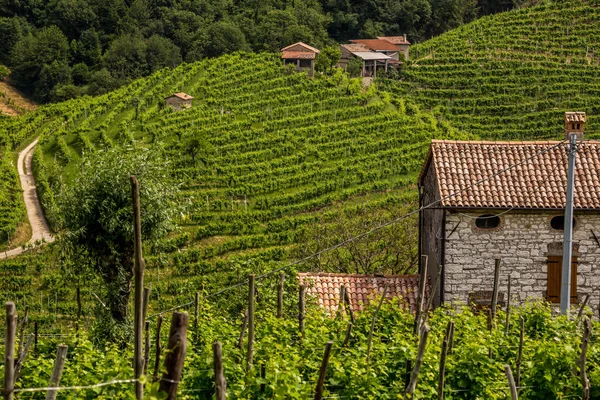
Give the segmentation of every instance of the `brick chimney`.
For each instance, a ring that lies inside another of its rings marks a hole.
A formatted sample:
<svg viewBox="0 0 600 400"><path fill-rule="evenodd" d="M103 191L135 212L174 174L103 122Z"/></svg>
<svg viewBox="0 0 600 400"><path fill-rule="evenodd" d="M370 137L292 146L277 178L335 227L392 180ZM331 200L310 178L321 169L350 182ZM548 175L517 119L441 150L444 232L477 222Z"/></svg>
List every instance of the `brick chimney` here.
<svg viewBox="0 0 600 400"><path fill-rule="evenodd" d="M584 131L584 127L586 120L586 112L565 112L564 116L565 128L565 139L569 140L572 133L574 133L577 135L577 139L579 140L583 139Z"/></svg>

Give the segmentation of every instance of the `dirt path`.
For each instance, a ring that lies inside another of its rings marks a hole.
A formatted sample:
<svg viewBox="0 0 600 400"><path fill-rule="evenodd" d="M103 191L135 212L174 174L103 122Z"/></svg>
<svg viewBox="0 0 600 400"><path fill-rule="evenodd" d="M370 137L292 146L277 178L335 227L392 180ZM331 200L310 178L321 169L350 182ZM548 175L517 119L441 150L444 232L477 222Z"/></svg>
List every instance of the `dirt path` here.
<svg viewBox="0 0 600 400"><path fill-rule="evenodd" d="M51 234L42 211L42 208L37 195L35 181L32 172L32 161L33 151L38 141L37 139L19 153L18 162L18 171L28 218L32 232L32 236L28 243L34 243L38 240L44 239L47 242L51 242L55 239ZM20 247L0 253L0 259L15 256L23 253L23 249Z"/></svg>

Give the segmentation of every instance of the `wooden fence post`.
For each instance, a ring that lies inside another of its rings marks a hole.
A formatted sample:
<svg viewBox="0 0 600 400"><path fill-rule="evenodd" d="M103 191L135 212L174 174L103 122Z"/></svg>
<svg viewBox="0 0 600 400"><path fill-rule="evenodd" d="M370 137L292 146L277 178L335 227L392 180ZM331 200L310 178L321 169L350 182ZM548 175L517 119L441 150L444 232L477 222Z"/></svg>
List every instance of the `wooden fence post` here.
<svg viewBox="0 0 600 400"><path fill-rule="evenodd" d="M248 320L248 310L247 308L244 312L240 334L238 340L238 346L241 350L243 347L243 341L245 334L247 326Z"/></svg>
<svg viewBox="0 0 600 400"><path fill-rule="evenodd" d="M139 182L135 176L130 177L132 189L133 215L134 227L134 327L134 368L135 388L136 399L143 399L143 383L139 380L143 373L143 350L144 306L143 302L144 298L144 263L142 249L141 226L141 208L140 201Z"/></svg>
<svg viewBox="0 0 600 400"><path fill-rule="evenodd" d="M319 372L319 375L316 388L314 400L321 400L323 396L323 391L326 374L328 364L330 356L333 343L334 342L330 341L326 343L326 344L323 358Z"/></svg>
<svg viewBox="0 0 600 400"><path fill-rule="evenodd" d="M410 383L406 389L405 394L409 395L411 399L414 394L416 388L418 377L423 360L423 356L425 351L427 339L430 329L427 324L423 324L421 329L421 333L420 338L417 356L413 370L411 376Z"/></svg>
<svg viewBox="0 0 600 400"><path fill-rule="evenodd" d="M283 318L283 298L285 279L285 273L281 273L278 287L278 291L277 312L277 317L279 318Z"/></svg>
<svg viewBox="0 0 600 400"><path fill-rule="evenodd" d="M4 400L13 400L14 380L14 352L16 332L16 319L17 317L15 305L12 301L5 303L6 314L6 318L4 342L4 385L3 392Z"/></svg>
<svg viewBox="0 0 600 400"><path fill-rule="evenodd" d="M518 400L518 393L517 389L510 366L507 363L505 366L505 372L508 379L509 389L510 387L511 399L514 400Z"/></svg>
<svg viewBox="0 0 600 400"><path fill-rule="evenodd" d="M516 365L516 385L520 390L521 380L521 369L523 349L524 337L524 319L525 318L521 317L520 322L520 336L518 353Z"/></svg>
<svg viewBox="0 0 600 400"><path fill-rule="evenodd" d="M163 320L163 316L159 315L157 321L156 331L155 344L155 361L153 379L154 381L158 380L158 376L160 364L160 359L162 347L161 346L161 328Z"/></svg>
<svg viewBox="0 0 600 400"><path fill-rule="evenodd" d="M416 311L414 325L414 333L418 334L420 329L421 317L423 309L423 303L425 295L426 282L428 271L428 255L421 255L421 273L419 279L419 289L416 306Z"/></svg>
<svg viewBox="0 0 600 400"><path fill-rule="evenodd" d="M213 352L215 384L215 396L216 400L226 400L226 382L223 371L222 352L222 346L220 342L214 342L212 348L213 346Z"/></svg>
<svg viewBox="0 0 600 400"><path fill-rule="evenodd" d="M187 345L186 333L188 328L189 318L187 314L174 311L171 323L164 365L166 370L161 379L160 384L159 391L167 394L166 400L176 400L178 385L181 379Z"/></svg>
<svg viewBox="0 0 600 400"><path fill-rule="evenodd" d="M304 329L305 321L304 323L305 313L305 286L300 284L299 289L299 312L298 316L299 322L299 331L301 339L304 339Z"/></svg>
<svg viewBox="0 0 600 400"><path fill-rule="evenodd" d="M438 400L443 400L444 398L445 369L446 358L447 356L450 336L452 333L454 323L449 320L446 330L442 345L440 360L439 372L438 379Z"/></svg>
<svg viewBox="0 0 600 400"><path fill-rule="evenodd" d="M370 354L372 345L373 333L377 317L377 316L384 301L387 293L388 287L388 283L386 283L380 300L376 309L373 314L371 324L368 340L368 344L366 360L367 364L369 364L370 358Z"/></svg>
<svg viewBox="0 0 600 400"><path fill-rule="evenodd" d="M509 335L510 323L510 312L511 292L511 276L509 273L508 277L507 296L506 314L505 331L505 335Z"/></svg>
<svg viewBox="0 0 600 400"><path fill-rule="evenodd" d="M495 259L494 280L493 285L493 289L491 307L491 314L490 318L491 318L490 330L492 329L495 323L495 319L497 312L497 307L498 293L500 274L500 259Z"/></svg>
<svg viewBox="0 0 600 400"><path fill-rule="evenodd" d="M34 340L34 334L31 334L28 338L27 342L24 346L23 351L19 351L19 357L15 366L14 379L14 380L15 385L20 376L23 365L26 358L29 352L29 350Z"/></svg>
<svg viewBox="0 0 600 400"><path fill-rule="evenodd" d="M255 275L251 274L249 277L248 304L248 342L246 364L246 375L250 372L253 362L253 351L255 334L254 325L254 307L255 279Z"/></svg>
<svg viewBox="0 0 600 400"><path fill-rule="evenodd" d="M589 400L590 396L590 382L587 376L586 366L587 358L587 352L590 339L592 326L589 318L586 318L584 322L584 329L581 346L581 353L579 362L580 370L580 378L582 386L582 400Z"/></svg>
<svg viewBox="0 0 600 400"><path fill-rule="evenodd" d="M198 329L199 321L198 323L199 315L199 292L195 292L194 307L194 323L193 330L194 338L197 342L198 338Z"/></svg>
<svg viewBox="0 0 600 400"><path fill-rule="evenodd" d="M145 375L147 374L150 357L150 346L151 348L150 339L150 335L149 328L150 330L150 325L149 321L145 321L145 335L144 356L144 366L143 370Z"/></svg>
<svg viewBox="0 0 600 400"><path fill-rule="evenodd" d="M60 382L68 348L66 345L60 344L58 348L55 361L50 380L49 387L58 387ZM55 400L57 396L57 390L48 390L46 397L46 400Z"/></svg>

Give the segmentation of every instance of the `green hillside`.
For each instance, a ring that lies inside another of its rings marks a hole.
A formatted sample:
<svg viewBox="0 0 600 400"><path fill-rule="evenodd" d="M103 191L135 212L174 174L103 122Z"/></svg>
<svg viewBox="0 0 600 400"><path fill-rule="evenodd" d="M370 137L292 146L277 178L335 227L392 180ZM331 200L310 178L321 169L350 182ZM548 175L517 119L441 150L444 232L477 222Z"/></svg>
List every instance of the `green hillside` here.
<svg viewBox="0 0 600 400"><path fill-rule="evenodd" d="M367 215L383 210L368 223L373 225L416 205L416 177L431 138L465 138L410 102L381 93L374 87L363 89L359 80L349 78L339 70L335 76L312 80L305 75L286 71L276 55L235 54L163 71L105 96L78 100L43 108L8 126L8 134L19 139L39 133L40 144L34 158L38 187L50 221L54 223L53 197L61 180L67 185L77 171L84 154L115 146L157 146L163 148L171 165L173 178L181 185L181 204L188 206L180 219L181 230L148 251L149 280L170 297L205 286L207 291L237 280L250 271L260 272L280 265L298 253L294 245L301 241L303 230L337 221L340 215ZM164 96L182 90L195 97L192 110L177 112L162 106ZM415 258L404 257L393 272L400 272L414 265ZM334 244L338 237L331 237L322 243ZM417 242L411 240L412 252Z"/></svg>
<svg viewBox="0 0 600 400"><path fill-rule="evenodd" d="M405 82L388 84L389 89L400 95L406 95L451 122L454 127L484 138L503 139L557 138L561 136L563 112L567 110L587 111L589 119L586 129L595 138L600 130L600 119L596 117L600 112L600 1L547 1L542 5L485 17L411 48L411 61L404 70Z"/></svg>

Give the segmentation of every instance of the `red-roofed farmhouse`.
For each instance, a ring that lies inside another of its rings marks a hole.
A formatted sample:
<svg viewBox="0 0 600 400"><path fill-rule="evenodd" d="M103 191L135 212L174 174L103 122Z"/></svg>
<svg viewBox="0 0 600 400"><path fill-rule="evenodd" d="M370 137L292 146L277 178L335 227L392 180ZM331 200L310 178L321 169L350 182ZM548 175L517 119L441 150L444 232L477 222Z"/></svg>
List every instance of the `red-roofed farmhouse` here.
<svg viewBox="0 0 600 400"><path fill-rule="evenodd" d="M284 65L295 65L297 71L306 71L310 77L314 75L314 64L316 57L321 51L316 48L308 45L302 42L298 42L282 49L281 48L282 58Z"/></svg>

